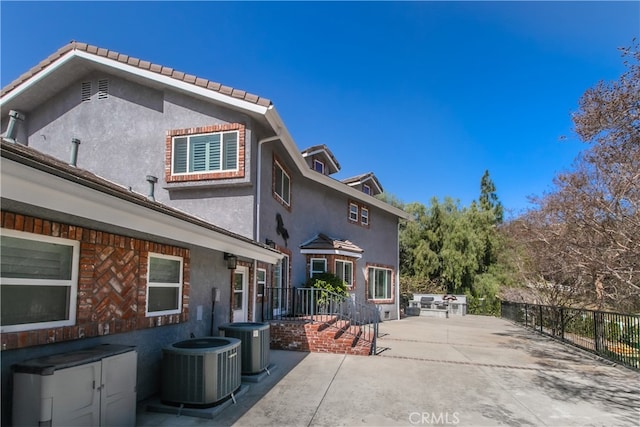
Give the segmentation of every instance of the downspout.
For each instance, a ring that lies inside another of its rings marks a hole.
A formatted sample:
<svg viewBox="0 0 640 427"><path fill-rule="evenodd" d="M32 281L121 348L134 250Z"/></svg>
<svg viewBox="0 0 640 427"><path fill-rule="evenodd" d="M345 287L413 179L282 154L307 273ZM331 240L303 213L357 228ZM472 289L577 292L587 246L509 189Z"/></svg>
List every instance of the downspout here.
<svg viewBox="0 0 640 427"><path fill-rule="evenodd" d="M400 274L400 243L399 245L400 237L400 219L398 219L397 230L397 249L396 251L397 259L396 263L397 267L397 272L396 277L397 281L396 288L396 300L397 316L397 320L400 320Z"/></svg>
<svg viewBox="0 0 640 427"><path fill-rule="evenodd" d="M254 240L260 242L260 225L261 203L261 181L262 159L262 145L265 143L274 141L280 139L279 131L276 135L258 140L257 166L256 183L256 222L254 234ZM252 313L254 321L257 321L256 313L257 303L256 305L257 297L257 260L253 259L253 271L254 271L252 284L254 297L252 302L253 306Z"/></svg>

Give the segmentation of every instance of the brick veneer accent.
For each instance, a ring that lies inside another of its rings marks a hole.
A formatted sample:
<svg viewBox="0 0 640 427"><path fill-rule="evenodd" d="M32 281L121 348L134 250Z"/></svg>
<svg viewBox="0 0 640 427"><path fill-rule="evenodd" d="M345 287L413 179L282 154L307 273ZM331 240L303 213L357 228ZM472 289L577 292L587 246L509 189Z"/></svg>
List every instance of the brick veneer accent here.
<svg viewBox="0 0 640 427"><path fill-rule="evenodd" d="M270 330L271 348L274 349L343 354L362 355L366 356L371 353L372 343L369 341L358 339L354 333L346 333L340 334L338 329L321 322L312 322L308 320L272 320L270 324Z"/></svg>
<svg viewBox="0 0 640 427"><path fill-rule="evenodd" d="M230 123L232 124L214 125L199 127L169 130L166 134L165 145L165 179L167 183L176 182L182 182L237 178L241 178L245 176L245 125L238 123ZM172 175L172 142L174 137L179 136L186 136L190 135L229 131L238 130L238 171L232 171L209 172L199 173L193 173L178 175Z"/></svg>
<svg viewBox="0 0 640 427"><path fill-rule="evenodd" d="M124 332L184 322L188 320L189 314L190 270L190 251L186 249L99 231L4 211L0 211L2 228L80 241L79 275L77 290L76 324L72 326L5 333L1 334L2 350L7 350ZM147 268L149 252L183 257L183 277L182 310L181 314L146 317Z"/></svg>

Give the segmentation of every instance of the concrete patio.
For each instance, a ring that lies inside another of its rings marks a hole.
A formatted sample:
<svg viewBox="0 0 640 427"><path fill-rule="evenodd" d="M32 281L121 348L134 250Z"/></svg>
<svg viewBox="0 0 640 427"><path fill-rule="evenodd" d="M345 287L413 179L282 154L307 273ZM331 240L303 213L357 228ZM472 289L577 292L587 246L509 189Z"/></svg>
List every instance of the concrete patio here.
<svg viewBox="0 0 640 427"><path fill-rule="evenodd" d="M141 403L137 420L138 426L188 426L211 425L261 426L444 425L475 426L640 426L640 373L603 361L587 353L551 340L501 319L476 316L453 317L447 318L413 317L381 324L377 356L372 357L280 351L272 350L271 358L277 369L262 382L249 384L248 390L233 404L228 406L213 419L208 419L147 412Z"/></svg>

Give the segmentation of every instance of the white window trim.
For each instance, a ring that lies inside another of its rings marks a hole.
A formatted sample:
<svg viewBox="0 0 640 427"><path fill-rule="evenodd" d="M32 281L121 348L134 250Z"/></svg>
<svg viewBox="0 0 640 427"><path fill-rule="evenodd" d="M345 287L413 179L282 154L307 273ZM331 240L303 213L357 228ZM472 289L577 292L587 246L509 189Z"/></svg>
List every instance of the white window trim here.
<svg viewBox="0 0 640 427"><path fill-rule="evenodd" d="M375 270L382 270L390 272L389 279L388 283L386 284L389 291L389 297L385 296L381 298L376 298L372 295L368 295L368 300L375 301L386 301L393 300L393 270L388 268L380 267L369 266L367 269L367 286L368 290L371 290L372 278L375 277ZM375 291L375 284L373 287Z"/></svg>
<svg viewBox="0 0 640 427"><path fill-rule="evenodd" d="M361 224L367 226L369 225L369 212L368 208L364 207L361 207L360 210Z"/></svg>
<svg viewBox="0 0 640 427"><path fill-rule="evenodd" d="M57 286L68 285L70 289L69 294L69 314L68 319L57 321L0 326L0 332L4 333L43 329L62 327L75 325L76 321L77 305L77 291L79 272L80 242L76 240L67 239L36 234L7 229L2 228L2 234L10 237L59 244L73 247L73 251L71 271L71 280L30 279L10 278L2 278L2 285L37 286Z"/></svg>
<svg viewBox="0 0 640 427"><path fill-rule="evenodd" d="M327 259L325 258L311 258L310 261L309 270L310 278L314 278L314 274L319 274L326 273L327 271ZM324 265L324 267L323 271L321 271L313 270L313 267L314 261L321 261Z"/></svg>
<svg viewBox="0 0 640 427"><path fill-rule="evenodd" d="M324 174L325 172L325 165L322 161L315 159L314 160L313 169L317 172ZM320 165L320 169L319 171L316 167L316 165Z"/></svg>
<svg viewBox="0 0 640 427"><path fill-rule="evenodd" d="M171 176L184 176L206 174L235 173L239 171L240 165L240 130L230 130L228 131L221 131L192 134L182 135L176 135L172 137L171 144ZM217 170L208 170L189 172L191 147L190 138L205 135L213 135L215 134L221 134L220 145L220 162L221 168ZM232 169L222 169L225 155L224 150L224 134L228 134L230 133L236 133L236 140L237 150L236 157L236 167ZM187 157L186 172L175 172L174 168L175 164L174 160L175 156L175 140L178 138L187 138Z"/></svg>
<svg viewBox="0 0 640 427"><path fill-rule="evenodd" d="M359 210L359 206L355 203L350 203L349 206L349 220L353 222L358 222ZM353 208L355 208L355 213L353 209ZM355 214L355 217L352 215Z"/></svg>
<svg viewBox="0 0 640 427"><path fill-rule="evenodd" d="M150 252L149 251L147 263L147 286L145 303L146 301L145 313L146 317L154 317L173 314L179 314L182 312L183 282L183 277L184 261L182 257L168 255ZM179 284L171 283L151 283L149 279L151 257L168 259L178 261L180 262ZM149 291L151 287L159 287L178 288L178 305L177 309L171 310L155 311L149 312Z"/></svg>
<svg viewBox="0 0 640 427"><path fill-rule="evenodd" d="M283 175L285 175L288 179L289 184L288 193L288 201L284 199L284 192L283 183L275 182L275 176L274 179L274 193L286 206L290 206L291 198L291 178L283 166L276 160L274 160L275 166L281 170ZM278 191L282 192L282 195L278 193Z"/></svg>
<svg viewBox="0 0 640 427"><path fill-rule="evenodd" d="M349 289L353 288L354 277L353 279L354 271L353 261L343 260L335 260L335 272L338 277L344 277L344 265L349 264L351 265L351 273L350 282L345 280ZM342 270L339 275L338 273L338 263L342 263L343 265Z"/></svg>

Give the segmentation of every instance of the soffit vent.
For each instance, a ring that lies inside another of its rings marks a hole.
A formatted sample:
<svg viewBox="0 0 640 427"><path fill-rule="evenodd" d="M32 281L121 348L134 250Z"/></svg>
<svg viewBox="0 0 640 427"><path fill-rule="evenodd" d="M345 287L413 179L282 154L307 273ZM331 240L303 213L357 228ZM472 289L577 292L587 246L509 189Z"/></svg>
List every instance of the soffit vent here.
<svg viewBox="0 0 640 427"><path fill-rule="evenodd" d="M92 87L92 83L90 82L82 82L81 87L81 98L82 102L86 102L90 101L91 97Z"/></svg>
<svg viewBox="0 0 640 427"><path fill-rule="evenodd" d="M109 80L105 79L102 79L98 81L98 97L97 95L98 100L107 99L109 94Z"/></svg>

